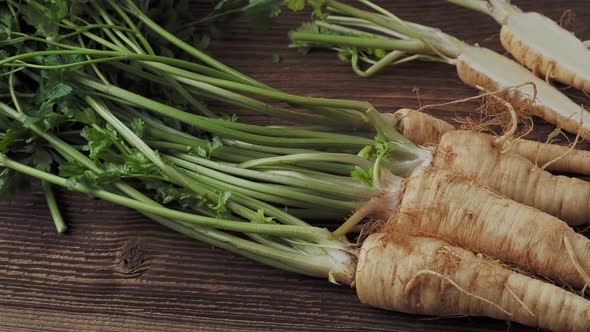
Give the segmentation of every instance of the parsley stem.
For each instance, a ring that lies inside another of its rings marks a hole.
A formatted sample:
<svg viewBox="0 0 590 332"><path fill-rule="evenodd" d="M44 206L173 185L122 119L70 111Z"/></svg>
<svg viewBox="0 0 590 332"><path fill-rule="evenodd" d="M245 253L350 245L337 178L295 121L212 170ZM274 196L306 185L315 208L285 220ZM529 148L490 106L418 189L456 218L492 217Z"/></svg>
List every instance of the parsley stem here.
<svg viewBox="0 0 590 332"><path fill-rule="evenodd" d="M167 176L170 178L171 182L204 196L210 200L215 201L219 200L221 196L210 187L208 188L199 183L195 183L186 173L167 163L163 160L160 157L148 144L138 137L124 124L103 104L97 101L88 95L85 99L88 104L127 141L133 146L139 150ZM235 212L242 215L244 214L242 207L237 203L231 203L231 198L228 202L228 206Z"/></svg>
<svg viewBox="0 0 590 332"><path fill-rule="evenodd" d="M137 17L137 18L156 33L173 44L189 54L190 55L221 71L229 74L235 77L248 82L254 86L266 87L265 85L231 68L225 65L192 46L170 33L148 17L130 0L126 1L126 3L130 9L130 13Z"/></svg>
<svg viewBox="0 0 590 332"><path fill-rule="evenodd" d="M165 156L164 159L173 163L190 171L193 177L206 181L209 179L214 179L218 180L217 185L222 187L222 183L227 186L236 189L241 188L262 193L268 194L271 199L274 196L284 199L292 199L292 202L301 201L293 205L297 207L311 207L315 205L327 208L341 208L346 210L357 207L358 203L347 202L342 200L337 200L320 196L311 191L305 190L304 192L290 189L288 186L273 184L265 184L247 180L194 164L172 156Z"/></svg>
<svg viewBox="0 0 590 332"><path fill-rule="evenodd" d="M300 96L282 92L276 90L247 85L242 83L228 81L212 77L208 77L195 72L192 72L179 68L169 66L164 69L171 74L178 76L180 81L189 85L199 82L206 83L220 87L243 92L250 93L264 97L272 98L276 100L283 101L300 105L310 105L328 107L352 109L359 111L364 111L372 106L368 102L364 102L352 100L309 97Z"/></svg>
<svg viewBox="0 0 590 332"><path fill-rule="evenodd" d="M284 156L271 157L258 159L245 162L238 166L242 168L254 168L256 167L283 164L304 163L310 161L319 161L339 163L358 166L365 169L369 168L373 165L371 162L355 155L339 153L304 153L300 154L292 154Z"/></svg>
<svg viewBox="0 0 590 332"><path fill-rule="evenodd" d="M243 132L233 129L234 127L247 128L254 127L250 125L231 123L223 120L207 118L184 112L178 109L131 92L112 85L107 85L82 77L77 77L79 82L89 87L116 97L124 99L154 113L166 116L188 124L202 130L226 137L242 140L253 143L272 146L291 147L313 147L317 149L341 146L349 148L355 145L360 148L372 143L372 140L360 137L326 133L322 133L321 136L330 138L285 138L277 139L270 137Z"/></svg>
<svg viewBox="0 0 590 332"><path fill-rule="evenodd" d="M79 183L73 183L64 178L23 164L10 159L4 155L0 155L0 164L3 166L33 177L38 178L52 184L72 189L98 198L143 212L149 213L194 224L196 225L231 231L287 237L291 237L316 242L321 242L327 239L326 229L308 226L275 225L265 224L257 224L206 217L149 204L104 190Z"/></svg>
<svg viewBox="0 0 590 332"><path fill-rule="evenodd" d="M67 226L64 221L61 213L54 193L49 183L45 181L41 181L42 185L42 189L44 193L50 213L56 228L57 232L60 234L64 233L67 229Z"/></svg>
<svg viewBox="0 0 590 332"><path fill-rule="evenodd" d="M349 5L333 0L326 0L325 4L340 13L363 19L378 25L398 32L409 37L421 40L422 36L402 21L398 19L393 19L390 17L359 9Z"/></svg>
<svg viewBox="0 0 590 332"><path fill-rule="evenodd" d="M354 186L350 185L344 186L329 179L324 181L307 176L303 173L289 172L284 171L282 175L279 169L274 173L264 169L258 170L245 169L232 165L210 160L186 153L179 153L172 156L164 155L165 158L174 157L174 160L181 160L189 162L182 166L191 170L197 170L195 165L200 165L207 168L217 170L225 173L267 182L275 183L312 190L332 195L341 195L344 197L349 197L354 200L362 200L373 196L375 193L374 189L364 186Z"/></svg>
<svg viewBox="0 0 590 332"><path fill-rule="evenodd" d="M309 257L289 256L278 250L272 250L266 247L217 230L196 226L189 221L185 224L143 211L145 215L166 226L179 232L205 242L240 254L265 264L310 275L321 276L327 276L329 270L322 269L324 274L319 273L324 266L324 262L316 263ZM103 172L92 161L78 151L50 133L44 131L33 124L27 127L51 143L61 155L69 159L74 159L98 173ZM282 220L289 224L307 227L307 224L299 219L271 206L237 194L236 197L239 203L244 203L248 206L263 208L270 215L283 216ZM54 184L67 187L70 183L66 179L17 163L13 162L13 166L21 171L25 170L26 174L39 178ZM161 207L161 206L131 186L119 181L114 185L127 195L143 203L153 207ZM5 104L0 103L0 110L14 119L25 123L27 118L25 114L20 114ZM97 195L96 189L77 184L78 189L83 188L86 193ZM6 166L10 161L4 156L0 156L0 161ZM118 195L110 201L119 204Z"/></svg>
<svg viewBox="0 0 590 332"><path fill-rule="evenodd" d="M0 60L0 65L4 65L32 58L55 55L86 55L103 57L99 59L95 59L94 63L105 62L112 62L113 58L120 59L143 61L173 65L182 68L192 70L196 73L201 73L213 77L223 79L228 77L226 75L208 67L198 64L178 59L155 55L131 53L127 51L123 51L118 47L114 46L119 51L100 50L88 48L75 48L63 50L47 50L22 53ZM80 62L74 62L55 66L39 65L35 68L58 69L63 69L80 66Z"/></svg>
<svg viewBox="0 0 590 332"><path fill-rule="evenodd" d="M370 38L358 36L345 36L304 32L291 32L290 37L293 41L308 42L314 45L320 44L324 46L332 45L349 46L361 48L369 48L389 50L420 52L423 53L430 53L429 48L422 41L412 39L404 40L390 39L382 37Z"/></svg>

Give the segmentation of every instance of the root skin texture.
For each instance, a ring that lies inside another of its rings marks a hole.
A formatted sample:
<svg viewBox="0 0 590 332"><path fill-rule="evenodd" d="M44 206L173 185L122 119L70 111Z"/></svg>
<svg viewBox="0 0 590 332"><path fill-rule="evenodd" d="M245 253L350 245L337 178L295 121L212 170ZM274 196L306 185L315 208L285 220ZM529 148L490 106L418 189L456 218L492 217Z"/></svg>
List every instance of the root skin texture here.
<svg viewBox="0 0 590 332"><path fill-rule="evenodd" d="M451 170L473 180L480 185L487 187L513 200L538 209L565 221L571 225L580 225L587 224L590 220L590 183L580 179L563 176L556 176L542 169L521 155L509 151L505 152L495 146L493 137L485 134L468 131L453 131L444 135L434 155L433 162L435 167Z"/></svg>
<svg viewBox="0 0 590 332"><path fill-rule="evenodd" d="M398 217L391 220L399 225L426 234L431 234L461 247L493 257L505 262L575 287L584 287L586 275L590 272L590 240L576 232L561 220L531 207L518 203L475 184L471 181L450 171L433 168L416 170L407 180ZM564 239L568 238L572 251L568 252Z"/></svg>
<svg viewBox="0 0 590 332"><path fill-rule="evenodd" d="M397 118L399 131L406 137L416 144L421 145L433 145L437 144L444 133L454 130L454 127L450 124L425 113L410 109L400 109L392 115Z"/></svg>
<svg viewBox="0 0 590 332"><path fill-rule="evenodd" d="M527 325L557 331L579 332L590 331L590 301L553 285L529 277L504 267L495 261L485 258L463 249L451 246L443 241L421 237L409 237L404 239L390 234L379 233L369 236L362 246L356 273L356 282L357 294L362 302L380 308L408 313L438 316L458 315L463 316L483 316L518 322Z"/></svg>
<svg viewBox="0 0 590 332"><path fill-rule="evenodd" d="M459 77L467 84L474 87L480 87L490 91L495 91L503 89L508 89L501 97L516 105L522 104L524 99L534 98L536 86L536 98L529 107L530 111L537 116L564 129L569 132L576 133L580 130L581 138L590 139L590 113L575 103L561 92L517 63L486 48L466 46L458 59L457 68ZM534 87L530 84L523 85L517 89L509 89L512 87L519 86L526 83L533 83Z"/></svg>
<svg viewBox="0 0 590 332"><path fill-rule="evenodd" d="M525 13L515 12L509 15L501 30L500 38L503 46L519 62L543 77L553 78L565 84L586 92L590 92L590 52L582 41L550 19L538 13L532 12Z"/></svg>
<svg viewBox="0 0 590 332"><path fill-rule="evenodd" d="M590 151L571 149L567 146L545 143L524 139L514 139L506 143L502 148L503 151L509 151L520 155L541 167L551 162L545 169L552 171L590 175ZM396 117L396 128L399 128L403 135L416 144L421 145L438 145L443 135L451 131L456 130L454 126L447 122L430 115L411 109L401 109L391 115Z"/></svg>
<svg viewBox="0 0 590 332"><path fill-rule="evenodd" d="M522 139L517 139L509 143L510 144L507 148L510 152L517 153L541 167L552 161L545 169L560 172L590 175L590 151L571 149L567 146L552 144L546 144L534 141Z"/></svg>

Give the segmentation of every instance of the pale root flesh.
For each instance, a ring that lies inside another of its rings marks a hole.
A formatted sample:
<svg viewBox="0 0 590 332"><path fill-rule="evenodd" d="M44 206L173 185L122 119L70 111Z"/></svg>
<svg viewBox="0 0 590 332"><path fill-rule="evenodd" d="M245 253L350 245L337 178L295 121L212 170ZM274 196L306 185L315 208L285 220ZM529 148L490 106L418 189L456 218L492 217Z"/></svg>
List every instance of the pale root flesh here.
<svg viewBox="0 0 590 332"><path fill-rule="evenodd" d="M590 92L590 52L582 41L550 19L538 13L532 12L525 13L519 12L513 12L506 19L501 30L500 38L503 46L519 62L533 71L542 75L542 78L553 78L565 84L586 92Z"/></svg>
<svg viewBox="0 0 590 332"><path fill-rule="evenodd" d="M513 200L538 209L561 219L572 225L582 225L590 222L590 183L577 178L554 175L542 169L529 160L518 154L503 151L496 146L493 136L470 131L452 131L443 136L438 146L433 159L433 166L449 170L469 178L481 185L489 188Z"/></svg>
<svg viewBox="0 0 590 332"><path fill-rule="evenodd" d="M531 207L515 202L450 171L433 168L417 170L406 179L402 202L398 215L394 215L390 221L415 231L436 236L461 247L493 257L502 261L576 287L584 287L590 272L590 240L576 232L561 220ZM568 251L567 244L571 244L572 252Z"/></svg>
<svg viewBox="0 0 590 332"><path fill-rule="evenodd" d="M466 46L458 58L457 71L460 78L467 84L474 87L480 87L490 91L509 89L499 95L512 104L519 105L526 103L535 96L535 91L532 85L536 87L536 99L530 103L529 108L531 112L549 122L569 132L576 134L580 131L580 135L586 139L590 139L590 113L574 102L561 92L517 63L486 48ZM533 83L522 86L526 83Z"/></svg>
<svg viewBox="0 0 590 332"><path fill-rule="evenodd" d="M590 301L551 284L534 279L501 266L495 261L476 255L471 252L431 238L412 237L408 238L392 237L388 234L378 233L368 237L361 248L356 274L356 287L358 296L363 303L384 309L408 313L438 316L483 316L505 320L510 320L531 326L558 331L577 332L590 331Z"/></svg>
<svg viewBox="0 0 590 332"><path fill-rule="evenodd" d="M525 139L516 139L505 142L502 150L518 154L526 158L540 167L545 166L546 170L568 173L573 173L590 175L590 151L571 149L567 146L537 142ZM402 134L416 144L421 145L438 145L442 136L448 132L455 130L454 126L447 122L422 112L410 109L401 109L391 115L397 118L396 128L400 130Z"/></svg>

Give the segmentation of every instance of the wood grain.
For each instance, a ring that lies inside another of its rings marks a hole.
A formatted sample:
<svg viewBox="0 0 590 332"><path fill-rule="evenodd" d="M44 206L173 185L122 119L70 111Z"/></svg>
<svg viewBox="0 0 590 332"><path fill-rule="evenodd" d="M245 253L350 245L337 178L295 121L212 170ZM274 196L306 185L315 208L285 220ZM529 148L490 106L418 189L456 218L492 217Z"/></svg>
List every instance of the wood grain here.
<svg viewBox="0 0 590 332"><path fill-rule="evenodd" d="M351 289L261 266L240 257L186 238L147 220L135 212L64 190L57 193L70 228L64 236L56 235L41 193L37 188L28 193L21 193L14 202L0 202L0 331L189 331L473 331L506 331L508 323L483 319L432 319L372 309L359 303ZM390 69L369 80L358 78L352 73L348 64L338 62L333 53L315 52L305 57L287 48L287 32L309 17L309 12L285 13L272 29L258 30L251 28L244 19L236 22L225 40L212 42L211 53L222 61L279 89L305 95L368 100L385 113L401 108L418 106L415 89L419 87L422 104L439 103L472 96L474 91L460 83L452 67L441 64L410 64ZM401 17L440 27L470 42L478 42L498 50L497 25L490 19L447 4L441 0L423 1L377 1L393 9ZM587 1L567 1L567 7L575 11L576 19L573 30L584 39L590 38L590 6ZM514 1L525 9L536 9L558 20L565 9L563 1L523 1ZM451 119L459 112L470 112L476 104L465 104L431 111L446 119ZM196 1L195 18L204 15L211 6L210 1ZM548 125L536 120L535 137L541 138L553 129ZM272 64L272 53L280 54L283 60L280 64ZM513 324L510 331L535 331ZM264 119L245 116L246 120L260 122Z"/></svg>

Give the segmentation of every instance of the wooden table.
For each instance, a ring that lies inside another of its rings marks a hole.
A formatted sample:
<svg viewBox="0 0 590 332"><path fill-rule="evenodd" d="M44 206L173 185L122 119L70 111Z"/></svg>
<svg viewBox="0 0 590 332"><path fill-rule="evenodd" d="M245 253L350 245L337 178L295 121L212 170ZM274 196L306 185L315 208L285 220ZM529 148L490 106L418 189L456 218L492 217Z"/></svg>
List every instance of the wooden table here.
<svg viewBox="0 0 590 332"><path fill-rule="evenodd" d="M19 194L17 201L0 203L0 331L80 331L109 330L175 331L182 330L232 331L505 331L508 327L506 322L483 319L433 319L382 311L362 305L355 297L354 290L329 284L326 280L317 280L261 266L238 256L188 239L150 221L132 211L65 191L58 192L70 229L63 237L56 234L40 190ZM287 48L287 32L309 16L308 12L285 14L271 30L253 30L242 20L234 24L226 40L213 42L209 51L217 58L241 71L282 90L305 95L368 100L383 112L392 112L401 107L416 107L419 103L415 93L418 88L422 104L440 103L474 95L475 91L459 82L453 67L444 64L412 63L388 70L369 80L355 77L348 64L337 61L334 53L317 52L305 57ZM467 41L478 42L499 50L498 27L491 19L448 4L441 0L409 1L380 1L403 18L441 27ZM524 9L536 9L556 20L569 8L575 13L575 21L569 27L584 39L590 39L590 4L587 0L567 1L522 1L514 1ZM437 115L450 120L460 112L472 111L477 105L472 103L432 110ZM541 138L552 130L550 126L536 120L534 138ZM195 17L201 17L210 7L209 0L195 3ZM272 53L281 54L281 64L272 64ZM510 331L535 331L512 324Z"/></svg>

